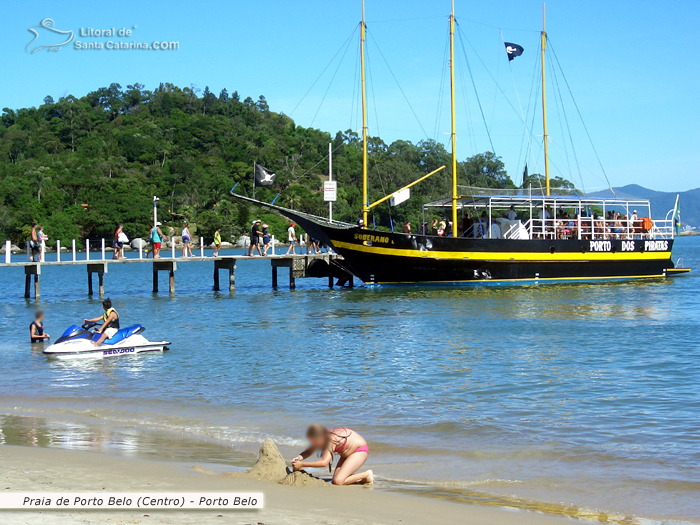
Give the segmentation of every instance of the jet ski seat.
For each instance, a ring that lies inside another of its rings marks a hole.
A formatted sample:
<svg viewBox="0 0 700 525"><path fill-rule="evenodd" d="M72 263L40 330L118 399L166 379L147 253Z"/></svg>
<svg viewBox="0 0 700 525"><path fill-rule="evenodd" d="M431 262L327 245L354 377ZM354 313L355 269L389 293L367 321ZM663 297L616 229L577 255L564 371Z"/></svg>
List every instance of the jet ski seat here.
<svg viewBox="0 0 700 525"><path fill-rule="evenodd" d="M125 328L119 329L115 335L111 338L105 340L103 344L107 345L114 344L118 343L131 336L140 333L146 329L141 325L137 324ZM92 339L95 341L99 340L100 334L95 334Z"/></svg>

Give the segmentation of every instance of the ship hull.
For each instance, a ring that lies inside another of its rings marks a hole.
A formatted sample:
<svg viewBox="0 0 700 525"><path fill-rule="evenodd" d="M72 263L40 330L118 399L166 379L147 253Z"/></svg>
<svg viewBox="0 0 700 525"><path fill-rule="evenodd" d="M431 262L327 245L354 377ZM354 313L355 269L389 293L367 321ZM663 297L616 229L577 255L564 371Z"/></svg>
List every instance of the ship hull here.
<svg viewBox="0 0 700 525"><path fill-rule="evenodd" d="M563 240L541 239L522 240L510 239L484 239L425 236L365 230L345 224L331 223L320 218L236 195L236 197L277 211L300 224L311 236L330 246L344 258L334 262L369 285L422 284L455 285L512 283L519 284L546 282L575 282L661 278L690 271L675 268L671 258L674 239L621 239L589 240L569 239Z"/></svg>
<svg viewBox="0 0 700 525"><path fill-rule="evenodd" d="M343 257L346 268L367 284L410 284L414 283L435 284L522 283L546 281L584 281L665 277L674 266L671 260L672 240L611 240L607 241L471 239L405 235L376 232L335 230L325 227L325 233L330 243Z"/></svg>

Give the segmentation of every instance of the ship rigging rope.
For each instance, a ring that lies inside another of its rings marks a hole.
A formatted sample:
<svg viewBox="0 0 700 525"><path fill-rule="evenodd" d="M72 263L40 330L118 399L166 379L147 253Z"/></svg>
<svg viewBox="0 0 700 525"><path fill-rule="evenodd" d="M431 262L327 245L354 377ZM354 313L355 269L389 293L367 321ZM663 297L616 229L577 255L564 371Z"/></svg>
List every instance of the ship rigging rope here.
<svg viewBox="0 0 700 525"><path fill-rule="evenodd" d="M435 122L434 129L433 140L437 141L439 126L440 128L440 118L442 114L444 95L445 77L446 79L449 51L449 34L446 35L441 72L440 86L438 92L438 101Z"/></svg>
<svg viewBox="0 0 700 525"><path fill-rule="evenodd" d="M535 170L534 173L538 171L537 159L532 144L532 138L534 135L532 131L534 124L534 116L536 112L536 100L538 99L540 84L536 81L540 73L540 67L541 65L539 61L535 61L535 66L533 69L533 75L531 83L526 112L524 126L524 130L518 157L518 172L523 174L521 186L525 183L524 176L524 168L527 164L528 151L523 155L523 149L526 138L529 146L529 153ZM530 108L533 108L533 118L531 126L528 127L526 121L529 120ZM533 103L533 96L535 101Z"/></svg>
<svg viewBox="0 0 700 525"><path fill-rule="evenodd" d="M586 195L585 185L581 171L581 168L576 151L564 103L560 88L559 79L556 68L552 68L554 82L559 99L561 103L562 110L574 159L581 184L581 191ZM566 139L563 135L563 126L562 128L562 132L565 154L567 158L567 164L569 167L570 178L571 176L571 171L568 152L566 149ZM552 52L548 50L551 57Z"/></svg>
<svg viewBox="0 0 700 525"><path fill-rule="evenodd" d="M589 132L577 103L573 95L573 93L567 80L549 37L547 37L547 41L552 54L554 57L558 67L561 72L562 77L571 97L580 119L597 159L600 167L605 177L607 183L614 196L614 192L602 163Z"/></svg>
<svg viewBox="0 0 700 525"><path fill-rule="evenodd" d="M350 46L350 40L348 40L343 53L333 74L327 88L311 121L310 126L311 128L323 104L328 93L339 70L343 62L348 50Z"/></svg>
<svg viewBox="0 0 700 525"><path fill-rule="evenodd" d="M513 111L520 117L518 110L514 106L510 100L488 68L478 53L475 48L471 43L466 35L464 35L459 22L456 22L458 33L461 41L462 37L466 40L469 45L490 77L494 82L496 86L506 100L506 101ZM466 56L466 48L463 46L464 52Z"/></svg>
<svg viewBox="0 0 700 525"><path fill-rule="evenodd" d="M358 45L356 49L356 60L354 76L353 81L353 90L351 102L350 120L350 124L349 128L351 131L357 128L357 120L355 121L355 125L353 125L353 117L356 117L355 108L357 103L359 108L359 91L357 88L359 84L358 80L360 73L360 46ZM357 100L355 99L357 94Z"/></svg>
<svg viewBox="0 0 700 525"><path fill-rule="evenodd" d="M376 100L373 79L371 63L370 59L369 46L367 46L367 50L366 54L367 58L367 68L370 86L370 90L372 95L373 107L375 119L375 124L377 129L376 136L379 137L381 136L379 125L379 121L378 117Z"/></svg>
<svg viewBox="0 0 700 525"><path fill-rule="evenodd" d="M525 117L523 113L523 110L516 83L510 60L508 60L508 66L511 78L513 82L515 92L518 105L520 112L520 116L524 126L525 134L527 138L529 149L532 155L532 144L529 130L527 128L527 122ZM502 30L499 29L499 33L503 44L505 47L505 42Z"/></svg>
<svg viewBox="0 0 700 525"><path fill-rule="evenodd" d="M495 154L495 149L492 140L491 136L480 99L478 93L468 58L464 44L462 40L462 33L460 30L459 35L460 41L463 54L467 67L475 94L478 105L491 147L491 151Z"/></svg>
<svg viewBox="0 0 700 525"><path fill-rule="evenodd" d="M367 33L370 37L374 43L377 50L382 58L401 93L420 127L427 139L431 139L429 135L426 131L419 118L412 106L402 87L390 66L376 40L369 31Z"/></svg>
<svg viewBox="0 0 700 525"><path fill-rule="evenodd" d="M291 117L298 108L303 101L333 62L338 55L343 49L348 49L346 47L353 38L355 34L358 30L360 26L359 27L359 23L352 32L340 47L312 84L297 104L289 115Z"/></svg>
<svg viewBox="0 0 700 525"><path fill-rule="evenodd" d="M472 124L471 107L469 103L469 98L467 90L467 84L463 68L459 67L458 70L459 77L460 82L459 83L462 94L462 97L464 101L465 109L467 116L466 124L467 130L467 136L470 141L470 145L473 153L477 153L476 132ZM467 181L469 181L469 177L465 167L464 169Z"/></svg>

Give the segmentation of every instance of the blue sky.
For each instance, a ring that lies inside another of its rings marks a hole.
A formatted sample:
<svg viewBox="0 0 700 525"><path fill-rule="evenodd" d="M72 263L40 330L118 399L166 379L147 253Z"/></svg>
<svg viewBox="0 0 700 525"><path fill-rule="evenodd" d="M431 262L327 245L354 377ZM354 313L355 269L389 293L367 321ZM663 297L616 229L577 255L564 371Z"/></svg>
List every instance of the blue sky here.
<svg viewBox="0 0 700 525"><path fill-rule="evenodd" d="M45 96L82 95L113 82L125 85L138 82L153 90L161 82L209 88L217 94L223 88L256 98L264 94L272 110L290 114L298 124L330 131L358 129L356 66L360 1L276 1L138 2L122 0L117 2L37 1L6 4L0 32L3 60L0 107L39 106ZM696 36L700 7L699 1L554 0L547 3L547 31L611 184L616 186L635 183L658 190L677 191L700 187L700 109L696 93L700 80ZM527 161L531 173L542 169L540 109L527 101L536 98L530 87L538 66L542 3L535 0L456 1L456 14L462 36L457 38L457 85L458 150L460 159L491 148L462 49L463 42L493 146L517 182ZM429 137L446 142L449 134L448 83L442 83L450 1L367 0L369 128L388 142L401 138L416 141ZM589 189L607 184L560 73L557 87L553 64L548 64L548 107L553 175L561 175ZM27 29L50 17L58 30L132 28L131 38L75 38L83 42L130 41L178 41L178 51L124 50L76 50L68 46L57 52L26 53L25 46L33 38ZM525 53L509 65L503 47L502 39L523 45ZM518 96L529 126L535 111L531 152L526 143Z"/></svg>

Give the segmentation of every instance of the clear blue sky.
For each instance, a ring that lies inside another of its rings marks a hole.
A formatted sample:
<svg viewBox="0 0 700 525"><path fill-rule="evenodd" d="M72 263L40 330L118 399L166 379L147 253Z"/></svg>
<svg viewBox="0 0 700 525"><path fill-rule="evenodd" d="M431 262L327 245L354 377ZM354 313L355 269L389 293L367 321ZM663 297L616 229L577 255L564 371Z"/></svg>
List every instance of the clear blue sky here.
<svg viewBox="0 0 700 525"><path fill-rule="evenodd" d="M40 105L45 96L82 95L116 81L123 86L138 82L153 90L161 82L208 87L217 94L223 88L256 98L264 94L272 110L291 114L298 124L333 131L359 128L357 107L353 110L358 33L353 37L332 84L331 80L343 50L300 105L300 100L353 31L360 18L360 1L283 0L183 2L150 2L123 0L109 2L37 1L6 4L0 33L3 77L0 86L0 107L15 108ZM651 0L554 0L547 3L547 30L612 185L636 183L666 192L700 187L700 108L696 94L700 80L696 35L700 6L697 0L662 2ZM448 84L441 85L450 1L367 0L370 132L389 142L399 138L417 141L429 136L445 142L449 131ZM531 172L542 171L541 120L537 107L532 154L522 147L524 126L519 115L517 96L532 119L531 84L537 66L542 4L537 0L456 1L456 15L462 32L467 53L495 150L504 160L511 176L518 181L526 159ZM45 18L54 19L56 29L78 31L82 28L135 28L132 38L76 38L81 41L179 41L177 51L117 50L76 50L68 46L57 52L24 52L32 36L27 30ZM460 159L491 148L458 39L458 146ZM552 175L561 174L581 184L557 95L553 69L548 68L548 106L552 144ZM559 85L586 188L607 185L560 75ZM508 65L499 30L505 40L521 44L526 52ZM382 58L383 54L423 127L418 123ZM499 93L492 75L509 100ZM441 95L444 110L437 112Z"/></svg>

